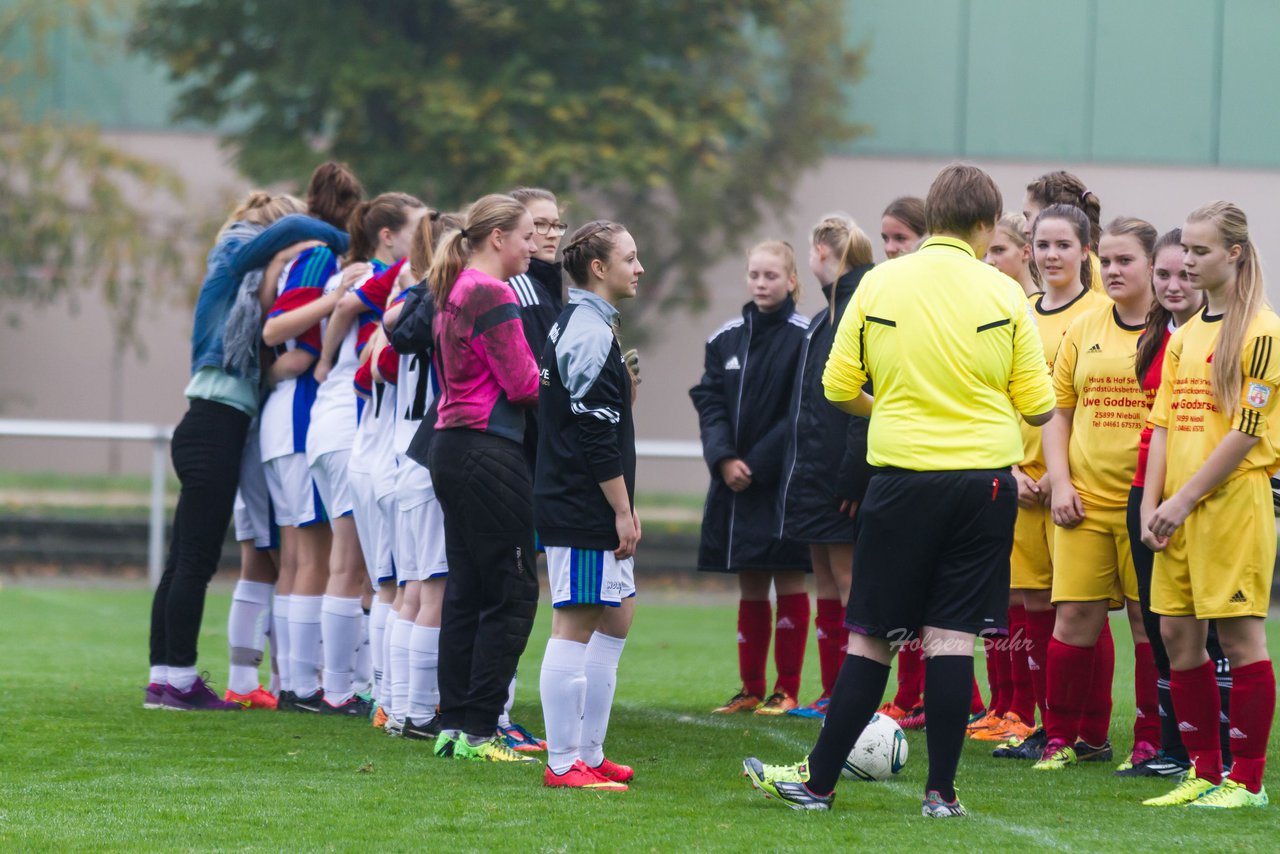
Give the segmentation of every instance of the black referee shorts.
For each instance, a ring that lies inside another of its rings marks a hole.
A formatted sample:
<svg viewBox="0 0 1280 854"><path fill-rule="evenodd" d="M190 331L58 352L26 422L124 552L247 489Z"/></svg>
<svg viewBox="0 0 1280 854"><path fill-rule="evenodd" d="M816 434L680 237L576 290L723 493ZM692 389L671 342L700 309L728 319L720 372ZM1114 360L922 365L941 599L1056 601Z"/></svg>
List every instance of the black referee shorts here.
<svg viewBox="0 0 1280 854"><path fill-rule="evenodd" d="M858 513L859 533L855 547L852 584L845 624L850 631L902 642L915 637L923 626L987 635L1006 627L1010 579L1010 559L1017 508L1016 482L1009 470L917 471L878 469Z"/></svg>

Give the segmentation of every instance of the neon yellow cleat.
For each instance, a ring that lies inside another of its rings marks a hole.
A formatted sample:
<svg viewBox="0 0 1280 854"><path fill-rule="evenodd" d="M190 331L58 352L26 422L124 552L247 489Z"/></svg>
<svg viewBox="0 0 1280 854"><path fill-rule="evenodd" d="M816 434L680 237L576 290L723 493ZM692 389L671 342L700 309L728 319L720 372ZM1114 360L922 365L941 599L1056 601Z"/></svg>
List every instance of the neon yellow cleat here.
<svg viewBox="0 0 1280 854"><path fill-rule="evenodd" d="M1142 801L1144 805L1161 807L1168 806L1181 806L1190 804L1218 787L1206 780L1197 777L1193 767L1182 782L1172 790L1164 795Z"/></svg>
<svg viewBox="0 0 1280 854"><path fill-rule="evenodd" d="M1232 809L1248 807L1266 807L1269 802L1265 787L1261 788L1258 793L1250 792L1245 785L1228 778L1224 780L1223 784L1212 789L1187 805L1193 807Z"/></svg>

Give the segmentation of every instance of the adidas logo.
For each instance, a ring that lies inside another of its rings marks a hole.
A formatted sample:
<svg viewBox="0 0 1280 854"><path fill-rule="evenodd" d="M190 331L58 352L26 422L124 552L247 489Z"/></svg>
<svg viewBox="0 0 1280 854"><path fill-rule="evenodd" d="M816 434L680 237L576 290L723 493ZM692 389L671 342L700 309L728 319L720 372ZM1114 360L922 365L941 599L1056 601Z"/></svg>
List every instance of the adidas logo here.
<svg viewBox="0 0 1280 854"><path fill-rule="evenodd" d="M1136 709L1136 717L1140 719L1145 717L1145 715L1141 708Z"/></svg>
<svg viewBox="0 0 1280 854"><path fill-rule="evenodd" d="M746 642L745 636L740 631L737 635L737 644L745 644Z"/></svg>
<svg viewBox="0 0 1280 854"><path fill-rule="evenodd" d="M816 638L819 640L823 640L828 637L827 633L820 627L816 629Z"/></svg>
<svg viewBox="0 0 1280 854"><path fill-rule="evenodd" d="M1246 604L1248 600L1240 589L1229 599L1229 603L1238 604Z"/></svg>
<svg viewBox="0 0 1280 854"><path fill-rule="evenodd" d="M1186 733L1198 732L1198 728L1186 721L1181 721L1178 725L1179 732Z"/></svg>
<svg viewBox="0 0 1280 854"><path fill-rule="evenodd" d="M1087 352L1090 353L1101 352L1101 348L1099 344L1095 343L1095 344L1091 346Z"/></svg>
<svg viewBox="0 0 1280 854"><path fill-rule="evenodd" d="M1229 738L1234 739L1245 739L1248 737L1238 727L1232 727L1229 731Z"/></svg>
<svg viewBox="0 0 1280 854"><path fill-rule="evenodd" d="M1029 656L1027 662L1029 670L1035 671L1039 671L1041 668L1039 664L1034 659Z"/></svg>
<svg viewBox="0 0 1280 854"><path fill-rule="evenodd" d="M741 366L739 361L736 355L732 355L726 362L724 366L724 370L739 370Z"/></svg>
<svg viewBox="0 0 1280 854"><path fill-rule="evenodd" d="M788 617L784 616L777 620L776 625L776 630L793 630L796 628L794 622Z"/></svg>

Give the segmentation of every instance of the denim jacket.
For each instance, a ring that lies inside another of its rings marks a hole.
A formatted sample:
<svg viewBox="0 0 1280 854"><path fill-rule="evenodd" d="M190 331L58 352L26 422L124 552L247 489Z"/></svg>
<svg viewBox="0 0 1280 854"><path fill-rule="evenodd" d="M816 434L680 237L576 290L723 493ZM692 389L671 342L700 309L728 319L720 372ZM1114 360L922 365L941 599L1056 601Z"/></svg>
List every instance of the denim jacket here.
<svg viewBox="0 0 1280 854"><path fill-rule="evenodd" d="M324 241L336 254L346 253L349 239L345 233L317 219L301 214L291 214L280 219L264 230L238 223L233 225L211 249L207 259L207 271L196 302L192 340L192 376L205 367L224 369L223 330L230 310L235 301L243 276L252 270L266 266L277 252L295 243L312 239Z"/></svg>

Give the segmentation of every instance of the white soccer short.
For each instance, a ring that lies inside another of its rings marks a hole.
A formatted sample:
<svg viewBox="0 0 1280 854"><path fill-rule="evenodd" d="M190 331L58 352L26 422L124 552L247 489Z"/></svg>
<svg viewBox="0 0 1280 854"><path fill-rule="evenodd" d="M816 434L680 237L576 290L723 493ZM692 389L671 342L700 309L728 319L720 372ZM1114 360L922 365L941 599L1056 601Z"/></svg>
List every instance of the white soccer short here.
<svg viewBox="0 0 1280 854"><path fill-rule="evenodd" d="M421 581L448 576L448 565L446 556L443 512L439 502L433 495L410 507L399 506L396 528L396 542L397 576L399 581Z"/></svg>
<svg viewBox="0 0 1280 854"><path fill-rule="evenodd" d="M353 505L348 479L348 466L351 450L339 450L326 453L316 458L310 467L311 476L317 487L321 498L331 520L353 514Z"/></svg>
<svg viewBox="0 0 1280 854"><path fill-rule="evenodd" d="M356 527L359 542L369 578L375 590L382 582L393 580L396 576L389 549L383 550L389 537L385 531L386 521L375 496L372 476L368 473L348 470L348 489L352 502L352 514Z"/></svg>
<svg viewBox="0 0 1280 854"><path fill-rule="evenodd" d="M234 503L234 519L237 542L252 541L258 550L279 548L278 533L272 511L272 505L263 463L259 460L260 454L256 429L252 429L241 460L239 484Z"/></svg>
<svg viewBox="0 0 1280 854"><path fill-rule="evenodd" d="M637 595L634 580L634 557L619 561L610 550L584 549L556 546L546 546L546 556L553 608L571 605L598 605L619 606L622 600Z"/></svg>
<svg viewBox="0 0 1280 854"><path fill-rule="evenodd" d="M267 485L278 525L291 527L303 527L327 520L325 508L303 453L294 453L267 461L263 466Z"/></svg>

